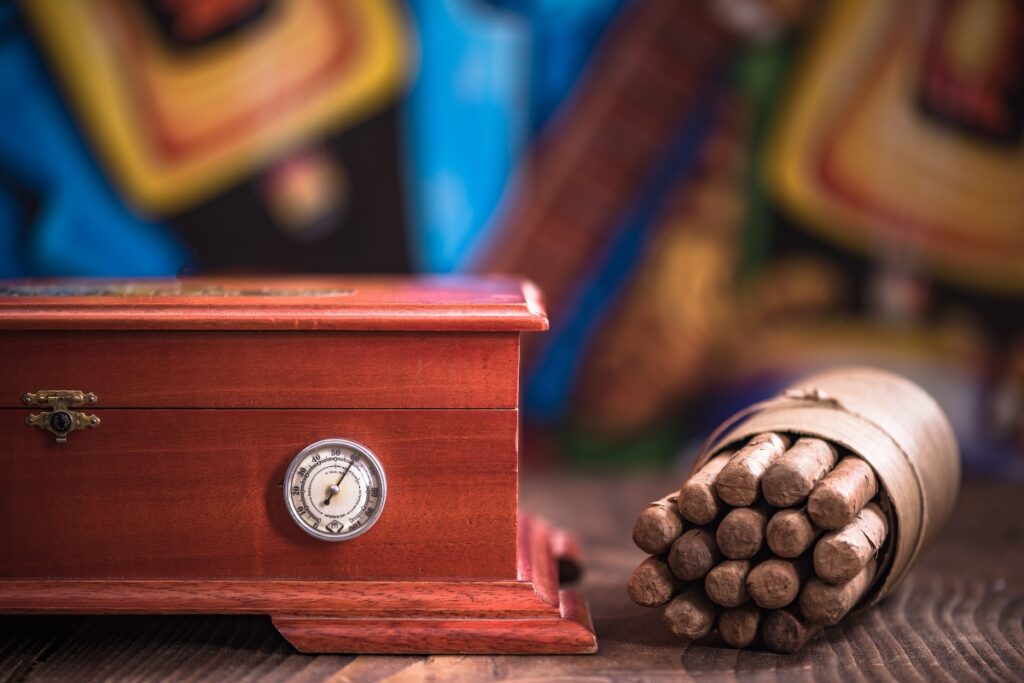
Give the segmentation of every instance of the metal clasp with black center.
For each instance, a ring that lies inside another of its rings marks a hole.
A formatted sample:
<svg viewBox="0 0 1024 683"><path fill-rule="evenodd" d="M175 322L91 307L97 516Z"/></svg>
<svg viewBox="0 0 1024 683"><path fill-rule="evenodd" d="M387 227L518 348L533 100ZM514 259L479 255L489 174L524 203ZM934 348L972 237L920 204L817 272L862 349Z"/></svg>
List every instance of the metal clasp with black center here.
<svg viewBox="0 0 1024 683"><path fill-rule="evenodd" d="M100 418L95 415L91 415L70 409L87 404L94 404L98 399L94 393L77 390L41 390L24 394L21 401L27 405L49 408L48 412L32 414L26 418L26 424L46 430L54 434L58 443L66 443L68 434L73 431L97 427L100 423Z"/></svg>

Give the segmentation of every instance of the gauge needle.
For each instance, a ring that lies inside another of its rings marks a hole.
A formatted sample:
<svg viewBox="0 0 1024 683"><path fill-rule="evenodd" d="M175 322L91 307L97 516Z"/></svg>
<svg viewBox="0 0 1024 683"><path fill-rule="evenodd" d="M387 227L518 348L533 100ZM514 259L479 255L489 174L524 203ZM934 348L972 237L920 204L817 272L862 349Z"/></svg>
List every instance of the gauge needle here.
<svg viewBox="0 0 1024 683"><path fill-rule="evenodd" d="M353 458L346 469L340 477L336 484L328 487L327 492L328 495L323 504L326 505L330 504L333 497L340 492L340 486L351 469L355 459Z"/></svg>

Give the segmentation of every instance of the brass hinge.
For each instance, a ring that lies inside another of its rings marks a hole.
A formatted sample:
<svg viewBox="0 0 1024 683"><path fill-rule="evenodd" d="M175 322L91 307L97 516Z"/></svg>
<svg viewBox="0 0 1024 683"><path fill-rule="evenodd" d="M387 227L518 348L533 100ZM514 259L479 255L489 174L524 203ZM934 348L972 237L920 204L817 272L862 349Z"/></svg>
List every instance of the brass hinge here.
<svg viewBox="0 0 1024 683"><path fill-rule="evenodd" d="M54 434L58 443L66 443L68 434L73 431L97 427L100 423L99 417L70 409L72 408L95 403L98 399L94 393L77 390L42 390L22 395L22 402L30 406L49 408L48 412L33 414L26 418L26 424L46 430Z"/></svg>

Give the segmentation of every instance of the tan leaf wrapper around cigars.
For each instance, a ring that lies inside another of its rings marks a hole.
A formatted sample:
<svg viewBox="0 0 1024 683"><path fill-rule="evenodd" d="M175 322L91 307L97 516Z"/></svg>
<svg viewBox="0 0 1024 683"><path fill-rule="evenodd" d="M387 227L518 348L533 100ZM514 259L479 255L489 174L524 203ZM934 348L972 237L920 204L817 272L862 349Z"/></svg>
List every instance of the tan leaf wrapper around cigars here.
<svg viewBox="0 0 1024 683"><path fill-rule="evenodd" d="M693 472L717 453L765 431L823 438L865 459L876 472L893 518L887 550L879 559L879 569L864 604L874 604L896 589L923 547L942 529L952 512L960 485L961 469L959 450L951 425L935 400L916 384L894 373L870 368L847 368L827 371L807 377L777 397L751 406L730 418L707 440L697 457Z"/></svg>

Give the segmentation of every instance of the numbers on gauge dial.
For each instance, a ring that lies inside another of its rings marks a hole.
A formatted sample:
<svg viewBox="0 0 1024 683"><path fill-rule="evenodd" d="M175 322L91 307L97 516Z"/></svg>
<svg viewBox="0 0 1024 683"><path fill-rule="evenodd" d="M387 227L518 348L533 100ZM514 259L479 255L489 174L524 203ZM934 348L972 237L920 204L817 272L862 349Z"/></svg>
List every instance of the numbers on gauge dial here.
<svg viewBox="0 0 1024 683"><path fill-rule="evenodd" d="M337 439L319 442L306 448L296 456L288 469L285 484L285 500L292 518L307 533L322 540L339 541L351 539L365 532L379 517L385 500L386 484L383 469L374 454L359 443Z"/></svg>

